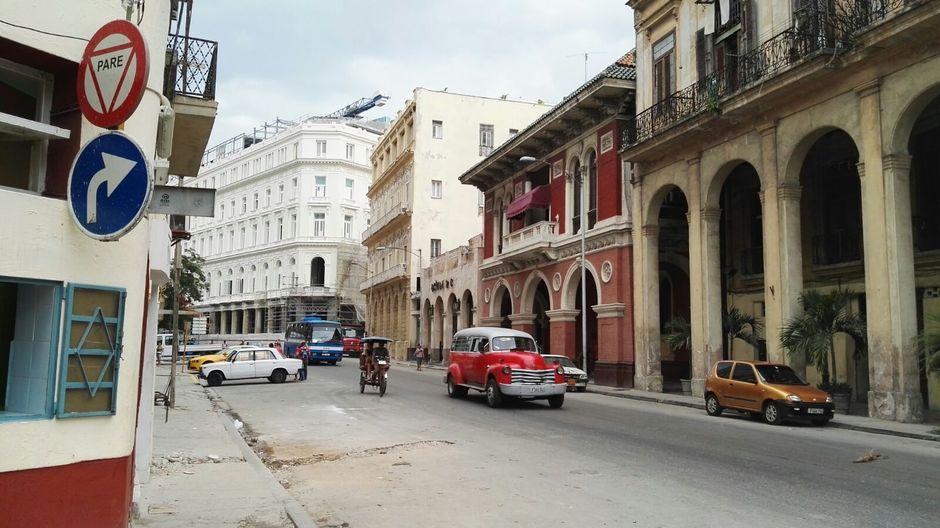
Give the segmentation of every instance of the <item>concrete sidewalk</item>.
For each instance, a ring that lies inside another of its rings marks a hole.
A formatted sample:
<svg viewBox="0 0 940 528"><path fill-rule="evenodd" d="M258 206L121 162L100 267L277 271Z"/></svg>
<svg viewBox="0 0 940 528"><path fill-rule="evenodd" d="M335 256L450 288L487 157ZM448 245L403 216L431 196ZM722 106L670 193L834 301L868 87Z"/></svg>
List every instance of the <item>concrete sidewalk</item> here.
<svg viewBox="0 0 940 528"><path fill-rule="evenodd" d="M901 423L862 416L837 414L828 426L871 433L934 441L940 441L940 429L935 425ZM591 393L642 401L689 407L704 410L704 399L680 394L651 392L632 389L625 389L600 386L589 384L587 391ZM433 364L423 368L443 371L444 367L440 364ZM414 362L407 362L395 361L400 365L414 368Z"/></svg>
<svg viewBox="0 0 940 528"><path fill-rule="evenodd" d="M211 526L216 527L295 527L287 513L282 499L283 490L268 472L268 478L247 460L246 455L228 417L213 403L214 395L198 384L193 376L183 373L177 377L177 406L169 411L169 422L164 422L165 407L155 407L154 428L154 449L150 481L142 485L138 514L132 526L147 527ZM156 385L160 391L168 385L168 367L158 367Z"/></svg>

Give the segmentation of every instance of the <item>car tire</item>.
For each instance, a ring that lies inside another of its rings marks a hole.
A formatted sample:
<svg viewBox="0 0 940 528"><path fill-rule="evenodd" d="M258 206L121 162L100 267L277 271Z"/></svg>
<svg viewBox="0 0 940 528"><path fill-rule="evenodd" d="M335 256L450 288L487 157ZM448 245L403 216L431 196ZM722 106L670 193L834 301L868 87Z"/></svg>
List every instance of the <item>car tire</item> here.
<svg viewBox="0 0 940 528"><path fill-rule="evenodd" d="M335 361L330 361L327 363L331 366L334 366L338 363Z"/></svg>
<svg viewBox="0 0 940 528"><path fill-rule="evenodd" d="M563 406L564 402L565 394L560 394L562 395L551 396L547 399L549 404L552 409L558 409Z"/></svg>
<svg viewBox="0 0 940 528"><path fill-rule="evenodd" d="M467 396L468 392L468 388L466 387L460 386L454 383L451 375L447 375L447 392L449 397L457 399L463 398Z"/></svg>
<svg viewBox="0 0 940 528"><path fill-rule="evenodd" d="M491 408L498 408L502 406L504 399L498 384L494 378L490 378L486 385L486 392L485 392L487 403Z"/></svg>
<svg viewBox="0 0 940 528"><path fill-rule="evenodd" d="M577 392L586 392L586 387L577 387Z"/></svg>
<svg viewBox="0 0 940 528"><path fill-rule="evenodd" d="M768 401L763 408L763 418L766 423L770 425L780 425L783 420L783 414L778 404L772 401Z"/></svg>
<svg viewBox="0 0 940 528"><path fill-rule="evenodd" d="M286 380L287 376L287 372L282 369L278 369L273 371L269 379L272 383L282 383Z"/></svg>
<svg viewBox="0 0 940 528"><path fill-rule="evenodd" d="M817 418L819 419L815 419L811 420L811 423L815 426L819 427L826 426L830 420L829 418Z"/></svg>
<svg viewBox="0 0 940 528"><path fill-rule="evenodd" d="M715 395L710 393L706 397L705 401L705 405L706 411L709 416L717 417L721 415L724 409L719 403L718 399Z"/></svg>
<svg viewBox="0 0 940 528"><path fill-rule="evenodd" d="M221 372L217 371L212 371L207 377L207 382L208 386L213 387L220 386L224 380L224 376Z"/></svg>

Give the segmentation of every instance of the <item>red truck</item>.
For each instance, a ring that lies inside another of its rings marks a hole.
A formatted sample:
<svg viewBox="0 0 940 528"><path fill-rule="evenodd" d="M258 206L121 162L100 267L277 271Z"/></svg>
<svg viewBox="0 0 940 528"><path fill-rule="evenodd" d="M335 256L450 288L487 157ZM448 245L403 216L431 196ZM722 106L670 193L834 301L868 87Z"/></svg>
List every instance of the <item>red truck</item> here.
<svg viewBox="0 0 940 528"><path fill-rule="evenodd" d="M360 325L356 326L342 326L343 348L343 355L350 357L359 357L362 351L362 347L361 340L364 335L364 327Z"/></svg>
<svg viewBox="0 0 940 528"><path fill-rule="evenodd" d="M563 367L557 362L547 363L539 353L533 337L524 332L504 328L478 327L461 330L455 334L450 353L450 361L445 379L449 396L453 398L464 398L470 389L485 392L487 403L493 408L501 406L506 398L529 399L546 399L552 408L562 408L566 391L566 384Z"/></svg>

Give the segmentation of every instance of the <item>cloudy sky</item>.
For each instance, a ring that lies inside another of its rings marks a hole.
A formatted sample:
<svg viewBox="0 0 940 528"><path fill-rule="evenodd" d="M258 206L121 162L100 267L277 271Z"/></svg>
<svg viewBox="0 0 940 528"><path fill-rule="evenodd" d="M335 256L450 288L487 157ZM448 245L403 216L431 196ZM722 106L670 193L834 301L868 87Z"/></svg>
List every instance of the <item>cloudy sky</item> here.
<svg viewBox="0 0 940 528"><path fill-rule="evenodd" d="M288 118L310 113L328 113L379 90L391 97L388 106L370 111L367 116L395 115L416 86L481 95L556 102L584 81L584 52L591 52L587 66L591 76L634 46L632 13L623 0L326 0L200 0L195 2L191 36L219 41L219 111L210 146L278 116Z"/></svg>

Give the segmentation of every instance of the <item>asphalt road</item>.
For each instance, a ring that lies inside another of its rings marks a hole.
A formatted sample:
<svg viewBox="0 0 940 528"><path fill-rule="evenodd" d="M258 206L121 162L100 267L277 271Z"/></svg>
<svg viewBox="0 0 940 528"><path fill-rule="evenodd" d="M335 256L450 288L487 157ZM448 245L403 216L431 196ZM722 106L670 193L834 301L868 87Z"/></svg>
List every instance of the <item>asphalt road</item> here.
<svg viewBox="0 0 940 528"><path fill-rule="evenodd" d="M490 409L475 392L466 401L447 398L441 371L391 370L388 394L359 393L357 364L346 359L339 367L311 366L309 381L275 385L263 382L225 384L216 390L266 447L273 472L322 526L380 527L389 526L717 526L934 527L940 525L940 443L809 426L772 427L740 416L708 417L703 411L592 394L568 394L563 409L550 410L545 402L525 403L505 409ZM852 463L871 449L882 457L871 463Z"/></svg>

